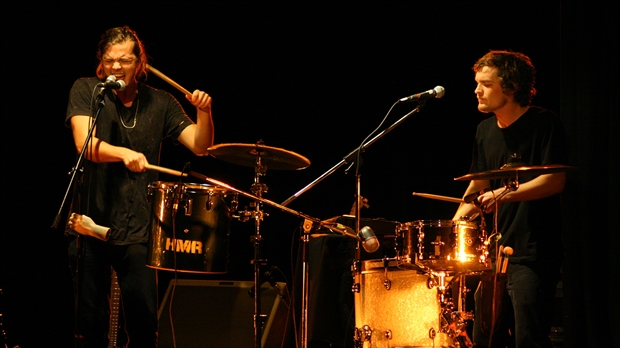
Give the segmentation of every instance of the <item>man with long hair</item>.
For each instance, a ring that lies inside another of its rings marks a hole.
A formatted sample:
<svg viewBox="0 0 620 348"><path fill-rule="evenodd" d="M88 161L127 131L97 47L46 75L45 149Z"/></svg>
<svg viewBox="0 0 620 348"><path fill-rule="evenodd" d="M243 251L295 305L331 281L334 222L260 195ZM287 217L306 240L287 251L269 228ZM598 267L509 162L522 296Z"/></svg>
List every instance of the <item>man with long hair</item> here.
<svg viewBox="0 0 620 348"><path fill-rule="evenodd" d="M99 61L95 77L81 78L75 82L70 92L65 124L71 127L78 154L86 146L84 167L76 185L66 232L69 242L69 252L76 292L76 338L80 347L108 347L109 317L109 296L112 267L116 272L121 293L126 329L130 347L157 347L157 291L156 270L147 267L147 244L151 212L147 196L148 184L157 180L157 173L146 169L148 164L158 164L161 140L169 137L175 139L197 155L204 155L213 143L212 99L207 93L197 90L185 97L196 109L196 122L190 119L176 99L166 92L152 88L144 83L147 73L147 56L142 43L135 32L128 27L118 27L106 30L99 43L97 57ZM92 138L87 137L96 115L96 124Z"/></svg>

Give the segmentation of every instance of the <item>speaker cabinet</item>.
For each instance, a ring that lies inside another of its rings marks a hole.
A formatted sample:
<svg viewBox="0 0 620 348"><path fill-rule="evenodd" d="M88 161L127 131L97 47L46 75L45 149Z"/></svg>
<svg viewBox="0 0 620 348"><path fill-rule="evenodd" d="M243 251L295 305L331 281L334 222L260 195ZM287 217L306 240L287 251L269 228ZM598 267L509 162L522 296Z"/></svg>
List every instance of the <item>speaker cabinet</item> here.
<svg viewBox="0 0 620 348"><path fill-rule="evenodd" d="M173 331L177 347L189 348L196 347L204 348L209 347L225 348L254 347L254 308L253 281L229 281L178 279L174 287L174 280L171 280L158 312L159 324L159 348L173 348ZM286 327L287 309L289 300L286 284L278 282L275 287L266 282L260 287L260 304L261 314L265 314L266 318L262 330L261 348L281 348Z"/></svg>

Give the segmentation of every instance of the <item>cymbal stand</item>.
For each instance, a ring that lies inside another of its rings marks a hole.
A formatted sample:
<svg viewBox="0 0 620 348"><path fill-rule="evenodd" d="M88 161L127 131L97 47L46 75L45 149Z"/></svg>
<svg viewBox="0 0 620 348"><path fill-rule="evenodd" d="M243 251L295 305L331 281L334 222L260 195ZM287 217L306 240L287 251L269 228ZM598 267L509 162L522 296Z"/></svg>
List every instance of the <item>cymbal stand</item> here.
<svg viewBox="0 0 620 348"><path fill-rule="evenodd" d="M261 243L263 239L260 233L260 225L263 218L268 215L262 211L262 202L256 199L251 205L254 209L251 215L254 219L255 223L255 233L251 240L254 245L254 258L252 262L254 269L254 328L255 348L261 348L262 334L262 329L265 323L266 315L262 315L260 307L261 266L267 263L267 259L261 259ZM262 165L260 154L256 158L254 182L251 188L252 193L259 198L262 198L262 194L267 192L268 189L266 185L260 182L260 177L266 175L266 167Z"/></svg>
<svg viewBox="0 0 620 348"><path fill-rule="evenodd" d="M262 330L266 319L266 315L261 314L260 298L261 276L261 266L267 265L267 260L261 258L261 243L263 239L260 232L261 221L269 215L262 210L262 195L268 191L267 186L260 182L260 177L266 175L267 168L262 164L260 153L256 156L254 181L251 187L251 191L253 195L247 195L255 199L249 206L253 209L249 212L247 208L243 211L239 211L236 217L243 222L247 221L252 217L255 223L254 234L251 238L254 248L254 258L251 262L254 267L253 291L254 301L254 313L253 317L254 327L254 348L260 348L262 340Z"/></svg>

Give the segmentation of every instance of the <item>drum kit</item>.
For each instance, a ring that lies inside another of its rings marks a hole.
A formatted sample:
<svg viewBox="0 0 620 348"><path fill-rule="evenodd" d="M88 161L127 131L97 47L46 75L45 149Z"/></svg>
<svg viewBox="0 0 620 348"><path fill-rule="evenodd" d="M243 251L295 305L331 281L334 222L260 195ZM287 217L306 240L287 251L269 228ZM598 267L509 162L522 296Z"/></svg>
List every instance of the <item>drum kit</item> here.
<svg viewBox="0 0 620 348"><path fill-rule="evenodd" d="M473 313L465 310L466 295L470 290L465 287L465 277L492 269L488 252L488 237L483 224L465 218L458 220L420 220L396 224L395 257L361 261L357 258L352 265L354 281L355 323L354 344L360 348L401 347L473 347L467 333L467 322L473 319ZM260 180L267 170L300 170L310 166L310 161L302 155L283 149L258 144L222 144L213 146L209 151L210 155L227 162L256 169L250 194L195 172L186 173L150 165L149 169L179 176L198 178L210 184L155 182L148 187L153 211L153 224L147 266L162 270L211 274L227 273L229 224L234 217L242 221L254 220L255 232L253 237L255 286L260 282L261 266L266 265L266 260L262 258L260 225L265 216L263 204L273 206L304 219L305 237L322 227L361 241L360 237L350 229L340 228L263 198L267 188ZM519 178L519 174L538 175L568 170L567 166L521 166L465 175L454 180L464 180ZM255 341L260 348L261 326L260 301L255 291ZM238 201L240 195L254 200L253 210L238 211ZM463 204L463 199L414 192L418 196ZM305 266L302 314L307 312L307 265ZM306 316L302 321L302 347L307 341Z"/></svg>

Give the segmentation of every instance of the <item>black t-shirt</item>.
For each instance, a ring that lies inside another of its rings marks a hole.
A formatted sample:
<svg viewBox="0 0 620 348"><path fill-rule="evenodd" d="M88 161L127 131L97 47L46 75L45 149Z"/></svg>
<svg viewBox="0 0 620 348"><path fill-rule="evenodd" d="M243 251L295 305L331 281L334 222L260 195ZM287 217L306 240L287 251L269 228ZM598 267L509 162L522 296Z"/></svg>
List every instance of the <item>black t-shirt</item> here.
<svg viewBox="0 0 620 348"><path fill-rule="evenodd" d="M110 243L121 245L146 242L149 236L149 226L151 214L150 205L147 199L148 184L157 180L157 172L148 170L142 173L135 173L128 170L123 162L95 163L84 160L84 172L75 188L71 211L87 215L100 225L111 227ZM144 154L150 164L158 164L162 139L169 137L176 139L185 128L193 123L176 100L169 93L141 84L138 90L138 96L130 108L125 107L109 89L104 94L104 105L97 118L96 137L112 145L125 147ZM100 88L96 86L100 81L95 77L78 79L71 88L65 123L70 126L70 118L76 115L88 115L95 116L97 108L96 98Z"/></svg>
<svg viewBox="0 0 620 348"><path fill-rule="evenodd" d="M498 169L510 162L513 156L521 157L518 161L527 166L540 165L567 164L567 147L565 135L561 121L557 115L545 109L533 106L513 124L505 128L499 128L495 115L478 124L473 154L471 173ZM561 223L561 194L537 200L517 202L509 202L499 205L497 231L502 235L498 245L511 246L515 252L510 258L512 262L549 262L557 265L562 259ZM491 187L495 189L504 186L503 179L491 180ZM520 175L518 182L522 184L532 179L532 176ZM489 227L493 226L493 219L487 219ZM492 242L491 255L495 255L494 244Z"/></svg>

